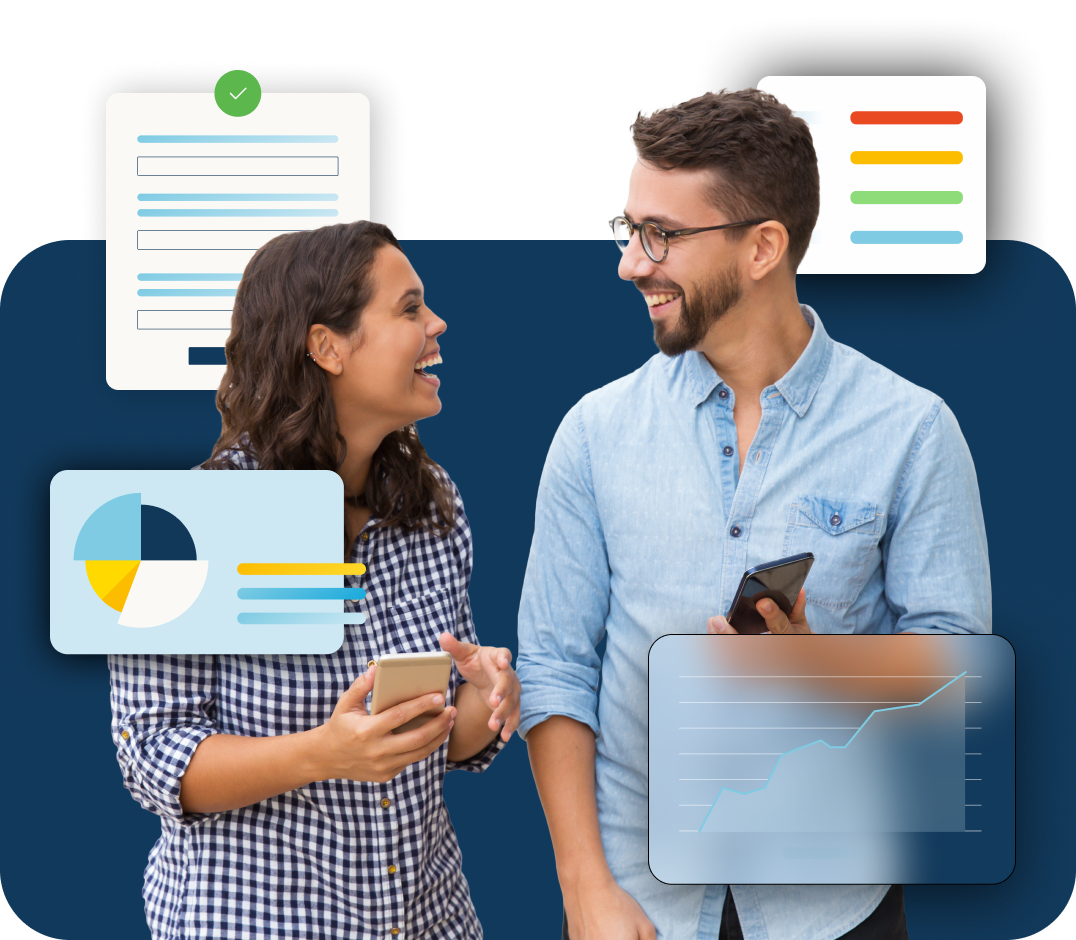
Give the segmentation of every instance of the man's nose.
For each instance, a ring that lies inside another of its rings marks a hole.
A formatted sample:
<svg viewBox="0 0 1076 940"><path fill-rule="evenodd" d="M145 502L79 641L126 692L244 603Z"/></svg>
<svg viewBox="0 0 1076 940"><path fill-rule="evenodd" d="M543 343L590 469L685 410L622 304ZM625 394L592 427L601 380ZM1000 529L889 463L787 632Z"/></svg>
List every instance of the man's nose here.
<svg viewBox="0 0 1076 940"><path fill-rule="evenodd" d="M621 279L630 280L640 277L653 275L656 270L656 266L643 249L639 232L633 232L628 244L622 254L618 269L618 274Z"/></svg>

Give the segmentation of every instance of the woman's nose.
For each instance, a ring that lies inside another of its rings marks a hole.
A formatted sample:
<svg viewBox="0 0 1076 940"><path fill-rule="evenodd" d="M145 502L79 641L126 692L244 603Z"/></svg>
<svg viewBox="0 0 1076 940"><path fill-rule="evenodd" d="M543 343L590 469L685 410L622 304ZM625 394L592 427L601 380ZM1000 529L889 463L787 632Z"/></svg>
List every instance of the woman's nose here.
<svg viewBox="0 0 1076 940"><path fill-rule="evenodd" d="M431 337L435 337L444 333L447 329L447 325L445 321L439 317L430 309L431 316L426 329L427 335Z"/></svg>

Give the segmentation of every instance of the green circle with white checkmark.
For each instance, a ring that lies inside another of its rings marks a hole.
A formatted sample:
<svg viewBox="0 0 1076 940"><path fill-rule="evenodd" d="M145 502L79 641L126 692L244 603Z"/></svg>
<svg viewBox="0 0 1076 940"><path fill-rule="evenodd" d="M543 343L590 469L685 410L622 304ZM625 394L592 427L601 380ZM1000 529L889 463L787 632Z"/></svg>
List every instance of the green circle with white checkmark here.
<svg viewBox="0 0 1076 940"><path fill-rule="evenodd" d="M217 82L214 91L215 100L219 108L228 115L238 117L245 116L253 112L260 102L262 93L260 83L251 73L241 70L233 70L224 74Z"/></svg>

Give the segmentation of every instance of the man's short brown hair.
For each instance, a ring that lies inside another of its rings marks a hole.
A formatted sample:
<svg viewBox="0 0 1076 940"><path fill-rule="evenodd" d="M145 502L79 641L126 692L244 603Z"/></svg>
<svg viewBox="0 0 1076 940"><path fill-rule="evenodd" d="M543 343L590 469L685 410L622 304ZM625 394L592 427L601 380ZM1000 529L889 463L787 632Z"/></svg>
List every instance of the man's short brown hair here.
<svg viewBox="0 0 1076 940"><path fill-rule="evenodd" d="M710 194L713 204L733 221L764 217L781 222L789 233L788 258L794 273L806 252L819 210L819 180L815 150L807 124L773 96L753 88L732 92L708 93L644 118L640 112L631 128L640 160L663 169L708 169L714 171L714 184ZM725 230L730 238L743 237L745 229Z"/></svg>

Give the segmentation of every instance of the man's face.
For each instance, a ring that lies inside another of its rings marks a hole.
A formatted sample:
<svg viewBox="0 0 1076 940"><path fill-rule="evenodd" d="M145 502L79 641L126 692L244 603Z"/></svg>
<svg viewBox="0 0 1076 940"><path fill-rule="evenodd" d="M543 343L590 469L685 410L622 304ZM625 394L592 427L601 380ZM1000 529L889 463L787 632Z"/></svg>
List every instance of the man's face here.
<svg viewBox="0 0 1076 940"><path fill-rule="evenodd" d="M633 281L645 298L654 328L654 340L662 352L673 357L698 346L712 327L742 296L741 276L735 258L738 242L731 242L720 230L670 239L667 258L660 264L653 262L645 252L636 232L623 254L618 271L620 278ZM666 230L711 226L733 221L711 206L709 192L714 176L707 170L663 170L638 161L632 171L624 214L633 222L653 221Z"/></svg>

